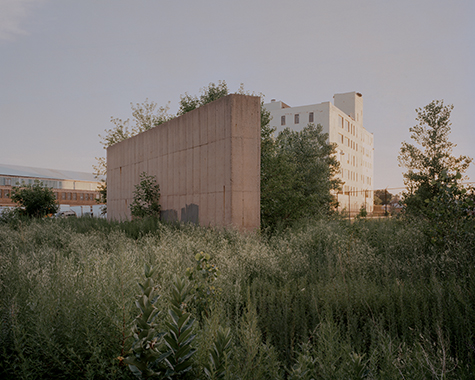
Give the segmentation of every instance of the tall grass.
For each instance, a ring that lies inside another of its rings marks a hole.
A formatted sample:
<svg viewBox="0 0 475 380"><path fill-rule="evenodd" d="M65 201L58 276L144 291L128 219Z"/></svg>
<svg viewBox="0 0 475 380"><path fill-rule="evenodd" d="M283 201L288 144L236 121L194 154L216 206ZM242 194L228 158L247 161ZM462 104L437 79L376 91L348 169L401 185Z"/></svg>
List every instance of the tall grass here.
<svg viewBox="0 0 475 380"><path fill-rule="evenodd" d="M202 377L213 338L220 327L231 329L232 347L226 370L227 379L339 379L343 378L426 379L475 379L475 272L473 239L434 248L426 234L424 222L394 220L349 222L336 219L307 221L274 235L256 234L242 235L234 231L182 225L163 225L154 220L114 223L92 218L64 220L25 221L0 225L0 377L7 379L77 378L90 379L130 379L132 375L119 359L132 345L130 325L137 313L134 303L144 262L158 268L155 280L163 294L169 294L174 276L185 274L187 268L195 266L195 254L202 251L211 254L211 261L222 272L214 284L220 291L213 298L210 312L196 328L194 367L189 377ZM168 297L161 297L156 306L166 310Z"/></svg>

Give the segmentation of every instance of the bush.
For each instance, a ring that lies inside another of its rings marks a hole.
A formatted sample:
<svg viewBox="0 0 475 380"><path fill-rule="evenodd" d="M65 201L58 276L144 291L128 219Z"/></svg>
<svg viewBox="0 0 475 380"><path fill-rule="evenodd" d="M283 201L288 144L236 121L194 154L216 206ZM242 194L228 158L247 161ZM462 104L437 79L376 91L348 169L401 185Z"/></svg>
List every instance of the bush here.
<svg viewBox="0 0 475 380"><path fill-rule="evenodd" d="M49 215L55 214L59 209L54 192L49 188L43 186L42 182L35 180L34 184L29 184L27 185L23 184L13 187L11 193L11 198L13 202L17 203L18 207L15 211L20 215L31 217L40 218Z"/></svg>
<svg viewBox="0 0 475 380"><path fill-rule="evenodd" d="M130 206L132 216L136 218L153 217L158 218L160 215L160 206L159 202L160 198L160 190L159 186L156 182L155 176L150 176L143 172L140 176L140 183L135 186L134 197L133 201Z"/></svg>

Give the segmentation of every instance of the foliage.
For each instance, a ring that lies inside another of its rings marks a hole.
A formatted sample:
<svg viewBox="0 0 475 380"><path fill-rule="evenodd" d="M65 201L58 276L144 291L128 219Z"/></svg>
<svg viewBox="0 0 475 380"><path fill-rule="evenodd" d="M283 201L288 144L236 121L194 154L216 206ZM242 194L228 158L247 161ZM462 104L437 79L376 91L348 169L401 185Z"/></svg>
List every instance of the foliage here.
<svg viewBox="0 0 475 380"><path fill-rule="evenodd" d="M160 190L159 186L156 182L156 176L149 176L144 172L140 174L140 183L135 186L134 197L133 201L130 206L132 216L136 218L153 217L159 218L160 214L160 206L159 202L160 198Z"/></svg>
<svg viewBox="0 0 475 380"><path fill-rule="evenodd" d="M208 318L212 301L215 300L220 291L214 284L220 273L215 264L210 264L211 257L208 253L200 252L195 255L196 264L194 268L187 268L186 274L192 286L192 298L189 305L195 310L194 314L201 320L203 314Z"/></svg>
<svg viewBox="0 0 475 380"><path fill-rule="evenodd" d="M149 102L147 98L143 103L131 104L132 114L134 126L130 126L132 120L128 119L124 120L117 118L111 117L111 121L115 127L105 130L105 135L98 135L101 139L100 142L104 149L124 140L164 123L172 118L172 116L168 114L169 106L160 107L154 102ZM96 177L102 176L106 175L107 170L105 157L96 158L97 164L93 166Z"/></svg>
<svg viewBox="0 0 475 380"><path fill-rule="evenodd" d="M54 214L58 211L59 207L57 203L55 195L51 188L45 187L38 179L32 184L23 184L12 187L11 196L12 201L16 203L19 208L15 210L21 215L38 218L44 217L50 214Z"/></svg>
<svg viewBox="0 0 475 380"><path fill-rule="evenodd" d="M227 365L230 361L230 358L232 346L232 336L230 328L223 328L220 326L217 331L215 341L213 342L211 351L209 354L209 363L205 364L204 371L207 378L211 380L224 379L226 375L226 369Z"/></svg>
<svg viewBox="0 0 475 380"><path fill-rule="evenodd" d="M321 215L328 215L335 205L332 191L340 189L341 181L335 177L339 169L339 163L335 156L335 145L327 142L328 136L322 132L322 126L310 124L299 132L285 128L274 141L271 135L272 131L269 127L263 128L261 147L261 218L263 226L289 225L300 218Z"/></svg>
<svg viewBox="0 0 475 380"><path fill-rule="evenodd" d="M400 166L405 167L409 170L404 175L404 180L408 190L404 195L404 201L407 213L427 217L431 211L433 203L426 201L437 199L441 197L453 204L461 203L459 198L464 195L459 191L448 191L452 186L460 190L462 186L460 182L463 174L469 166L472 159L465 156L456 157L452 156L452 150L456 145L449 141L450 125L450 116L453 105L444 105L443 101L435 100L423 108L416 109L418 125L410 128L411 136L418 146L403 142L400 151L399 160ZM446 198L450 195L450 199Z"/></svg>
<svg viewBox="0 0 475 380"><path fill-rule="evenodd" d="M201 89L201 94L199 97L190 95L186 93L180 97L179 108L177 115L178 116L182 115L199 107L221 98L229 94L229 91L226 83L223 79L223 81L218 81L218 84L212 83L209 84L208 87Z"/></svg>
<svg viewBox="0 0 475 380"><path fill-rule="evenodd" d="M170 301L171 305L169 312L169 320L166 324L168 331L164 338L168 349L165 361L168 367L165 376L168 378L175 378L180 379L188 372L192 369L192 362L191 358L196 351L191 344L196 335L192 333L195 320L187 310L187 306L190 298L189 289L190 285L185 278L176 277L172 285L172 292Z"/></svg>
<svg viewBox="0 0 475 380"><path fill-rule="evenodd" d="M106 216L107 212L107 184L105 180L101 180L101 184L98 187L99 198L95 198L97 203L102 205L101 208L101 214Z"/></svg>
<svg viewBox="0 0 475 380"><path fill-rule="evenodd" d="M143 285L139 283L142 293L135 302L141 313L135 318L133 326L133 333L134 341L125 358L119 357L119 360L128 365L133 374L139 379L159 376L163 367L163 362L170 354L169 352L161 353L159 349L162 344L163 336L166 334L158 331L158 325L154 321L161 311L155 305L160 296L152 278L155 270L146 264L145 267L145 281Z"/></svg>
<svg viewBox="0 0 475 380"><path fill-rule="evenodd" d="M143 277L144 262L157 269L151 277L160 297L153 304L160 312L154 322L155 332L169 333L166 322L173 323L169 310L176 276L197 265L196 252L213 252L208 264L218 266L221 274L211 283L222 290L213 300L208 317L200 324L194 323L190 336L197 334L190 347L197 350L190 358L192 367L184 376L207 379L205 367L210 373L224 363L224 378L258 379L315 378L432 379L473 379L475 364L474 350L475 342L475 269L473 265L475 238L455 240L442 246L429 244L431 238L423 233L430 222L423 219L357 220L352 223L337 219L306 220L276 234L241 235L237 232L186 225L151 224L151 219L140 219L123 223L91 218L65 219L32 219L25 223L0 226L0 378L8 380L21 378L132 379L134 374L117 357L127 357L134 343L129 324L138 315L135 303L136 280ZM219 344L219 330L231 330L231 344ZM192 313L193 281L187 293L185 313ZM210 355L218 347L228 347L213 357L212 363ZM161 354L171 350L162 344L159 349ZM458 238L448 234L448 240Z"/></svg>
<svg viewBox="0 0 475 380"><path fill-rule="evenodd" d="M427 207L425 214L431 222L427 227L427 231L433 243L444 247L449 244L459 244L461 240L473 239L475 236L475 190L471 187L462 187L445 173L447 172L442 172L438 180L434 182L435 194L432 198L424 199ZM462 177L459 172L454 179L458 180Z"/></svg>
<svg viewBox="0 0 475 380"><path fill-rule="evenodd" d="M379 190L374 190L374 204L389 205L391 202L394 196L393 194L387 191L387 189L377 189Z"/></svg>

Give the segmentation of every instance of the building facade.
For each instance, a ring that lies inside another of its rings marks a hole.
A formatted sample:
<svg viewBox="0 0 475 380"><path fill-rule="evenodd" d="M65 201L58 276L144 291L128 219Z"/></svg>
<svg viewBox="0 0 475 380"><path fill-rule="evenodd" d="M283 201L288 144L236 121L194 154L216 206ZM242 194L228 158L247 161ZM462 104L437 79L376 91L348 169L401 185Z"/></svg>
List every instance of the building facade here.
<svg viewBox="0 0 475 380"><path fill-rule="evenodd" d="M341 191L335 195L338 199L340 211L347 211L354 215L364 208L370 214L373 210L373 157L374 143L373 134L368 132L363 126L363 99L361 94L356 92L334 94L334 105L330 102L303 106L291 107L281 101L272 101L263 105L272 117L270 125L276 128L277 133L288 127L293 130L300 131L310 123L322 125L324 133L328 134L329 142L337 144L337 157L340 163L340 170L339 177L344 183Z"/></svg>
<svg viewBox="0 0 475 380"><path fill-rule="evenodd" d="M12 187L23 184L32 184L37 180L41 181L43 185L52 188L58 202L62 209L70 207L81 206L90 206L92 214L92 207L97 205L96 199L99 199L98 187L101 183L92 174L80 172L68 171L63 171L13 165L6 165L0 164L0 208L16 206L10 198Z"/></svg>

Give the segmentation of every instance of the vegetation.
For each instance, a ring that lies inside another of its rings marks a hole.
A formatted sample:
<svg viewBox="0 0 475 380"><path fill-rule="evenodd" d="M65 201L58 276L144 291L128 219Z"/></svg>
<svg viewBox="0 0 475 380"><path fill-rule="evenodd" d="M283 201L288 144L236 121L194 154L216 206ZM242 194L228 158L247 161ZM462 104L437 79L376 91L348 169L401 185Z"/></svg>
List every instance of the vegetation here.
<svg viewBox="0 0 475 380"><path fill-rule="evenodd" d="M408 190L404 195L404 202L406 206L406 211L414 215L427 217L432 211L435 202L443 199L453 205L460 202L466 193L461 191L462 186L460 182L463 174L468 168L472 159L465 156L456 157L452 156L452 150L456 145L449 141L450 127L450 116L453 106L447 106L441 101L434 101L424 107L416 110L418 124L410 129L411 137L419 146L403 142L400 151L399 161L401 166L409 169L404 175L405 184Z"/></svg>
<svg viewBox="0 0 475 380"><path fill-rule="evenodd" d="M389 205L393 199L394 195L391 193L386 189L377 189L379 190L374 190L374 204L377 205Z"/></svg>
<svg viewBox="0 0 475 380"><path fill-rule="evenodd" d="M339 169L339 163L335 156L335 144L327 143L328 135L322 132L322 126L310 124L299 132L293 131L288 128L279 133L276 139L268 135L265 136L261 145L261 220L264 227L287 226L304 217L311 217L327 215L334 210L335 202L331 192L340 188L342 181L335 177Z"/></svg>
<svg viewBox="0 0 475 380"><path fill-rule="evenodd" d="M420 147L403 142L399 157L400 165L409 169L403 176L408 190L404 195L405 209L407 216L429 219L430 223L425 230L432 244L447 248L448 246L473 237L473 225L475 205L475 193L474 188L462 185L463 174L468 168L473 159L465 156L456 157L452 156L452 150L456 145L449 141L450 125L450 116L453 106L445 106L443 101L434 101L421 109L416 110L418 115L416 119L420 124L411 128L411 137Z"/></svg>
<svg viewBox="0 0 475 380"><path fill-rule="evenodd" d="M18 207L15 212L23 216L39 218L44 217L50 214L55 214L59 209L54 192L50 188L46 187L38 179L32 184L22 184L12 187L11 196L12 201L16 203Z"/></svg>
<svg viewBox="0 0 475 380"><path fill-rule="evenodd" d="M136 218L153 217L158 218L160 215L160 188L156 181L156 177L147 175L144 171L140 176L140 182L135 187L133 202L130 205L131 213L132 217Z"/></svg>
<svg viewBox="0 0 475 380"><path fill-rule="evenodd" d="M429 221L416 219L375 221L360 219L351 223L338 219L309 220L272 235L242 235L237 232L186 225L162 224L147 218L121 223L91 218L27 220L17 223L0 224L0 378L5 379L49 379L53 378L102 379L134 379L127 357L140 355L139 347L157 350L152 363L160 359L151 370L159 374L156 378L290 379L339 379L343 378L394 379L470 379L475 377L475 268L473 264L475 248L474 222L467 238L442 247L433 244L424 232ZM175 344L190 343L183 351L176 350ZM179 361L189 371L179 376ZM177 357L185 351L190 355L182 361Z"/></svg>

